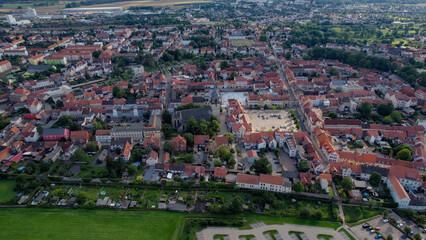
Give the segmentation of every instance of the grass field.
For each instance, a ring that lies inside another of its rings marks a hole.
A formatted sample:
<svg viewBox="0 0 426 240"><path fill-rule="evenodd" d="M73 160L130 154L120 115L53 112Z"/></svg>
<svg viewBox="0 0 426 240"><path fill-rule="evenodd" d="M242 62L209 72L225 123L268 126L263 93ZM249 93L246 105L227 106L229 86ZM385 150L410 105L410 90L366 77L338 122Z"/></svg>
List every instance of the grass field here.
<svg viewBox="0 0 426 240"><path fill-rule="evenodd" d="M11 180L1 180L0 183L0 203L4 203L8 201L14 197L16 193L14 190L15 185L15 181Z"/></svg>
<svg viewBox="0 0 426 240"><path fill-rule="evenodd" d="M247 220L243 227L239 228L242 229L251 229L250 224L256 222L263 222L268 225L275 224L279 224L288 223L292 224L305 225L322 227L336 229L341 226L341 224L337 222L323 221L314 220L297 218L287 217L275 217L264 215L246 214L248 215L243 215Z"/></svg>
<svg viewBox="0 0 426 240"><path fill-rule="evenodd" d="M0 209L0 239L97 239L145 239L168 240L175 239L186 214L157 211L129 211L93 210L51 209L26 209L10 208L8 209Z"/></svg>
<svg viewBox="0 0 426 240"><path fill-rule="evenodd" d="M366 209L362 210L358 207L348 206L343 206L343 209L346 221L349 223L352 223L360 221L360 220L370 218L377 215L380 215L382 211L377 209L370 209L372 210Z"/></svg>

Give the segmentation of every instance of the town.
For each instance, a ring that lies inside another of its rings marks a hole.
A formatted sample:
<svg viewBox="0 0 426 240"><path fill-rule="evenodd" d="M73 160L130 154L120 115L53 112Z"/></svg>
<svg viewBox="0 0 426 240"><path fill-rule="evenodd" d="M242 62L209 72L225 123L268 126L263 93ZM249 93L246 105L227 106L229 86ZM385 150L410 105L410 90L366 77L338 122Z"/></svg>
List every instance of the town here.
<svg viewBox="0 0 426 240"><path fill-rule="evenodd" d="M164 2L146 1L142 6L130 1L90 0L80 2L43 0L38 3L5 0L1 5L0 44L0 219L11 223L26 218L27 229L18 225L0 231L1 239L25 239L36 228L33 216L45 224L33 239L63 238L63 232L70 232L71 239L239 239L424 239L426 235L426 158L425 141L426 119L426 7L422 1L384 1L378 4L367 1L273 1L269 0ZM116 222L127 226L122 229L109 227ZM82 236L80 221L87 225Z"/></svg>

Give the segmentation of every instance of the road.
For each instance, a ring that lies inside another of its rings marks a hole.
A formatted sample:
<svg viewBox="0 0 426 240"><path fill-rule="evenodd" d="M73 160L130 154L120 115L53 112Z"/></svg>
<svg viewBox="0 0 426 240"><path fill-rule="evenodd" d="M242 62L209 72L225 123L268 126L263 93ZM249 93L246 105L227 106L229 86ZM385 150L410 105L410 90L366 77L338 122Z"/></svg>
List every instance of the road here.
<svg viewBox="0 0 426 240"><path fill-rule="evenodd" d="M278 67L281 78L287 86L289 91L290 98L294 108L296 109L295 113L297 118L299 119L299 124L301 128L302 131L306 131L307 132L314 147L324 165L324 168L327 169L328 163L328 161L325 155L320 148L317 143L315 138L312 133L307 126L307 119L303 113L303 109L301 107L292 87L289 83L287 78L285 76L284 71L281 64L278 60L277 55L275 51L271 46L270 48L274 55L276 63Z"/></svg>

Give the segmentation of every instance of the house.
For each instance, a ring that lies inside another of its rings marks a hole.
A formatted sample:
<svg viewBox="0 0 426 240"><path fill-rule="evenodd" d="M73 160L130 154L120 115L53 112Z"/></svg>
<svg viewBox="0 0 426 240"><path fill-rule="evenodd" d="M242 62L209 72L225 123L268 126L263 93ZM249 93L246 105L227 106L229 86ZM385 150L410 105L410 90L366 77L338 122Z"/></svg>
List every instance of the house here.
<svg viewBox="0 0 426 240"><path fill-rule="evenodd" d="M214 174L212 175L216 178L221 179L225 179L227 174L227 172L226 168L219 167L215 167L214 170Z"/></svg>
<svg viewBox="0 0 426 240"><path fill-rule="evenodd" d="M200 166L187 164L186 166L185 164L185 178L189 178L198 179L205 176L205 168L204 166Z"/></svg>
<svg viewBox="0 0 426 240"><path fill-rule="evenodd" d="M188 120L192 117L194 117L197 122L201 121L203 119L209 121L213 113L211 106L207 106L209 107L206 107L177 111L173 114L172 119L172 126L180 132L182 132L186 130L186 124Z"/></svg>
<svg viewBox="0 0 426 240"><path fill-rule="evenodd" d="M173 151L176 152L185 152L187 148L186 143L187 145L187 142L185 138L179 135L175 137L174 136L171 140L171 143L173 147Z"/></svg>
<svg viewBox="0 0 426 240"><path fill-rule="evenodd" d="M365 181L368 181L370 177L373 172L377 172L381 174L383 183L384 182L387 182L388 174L388 170L389 169L376 166L368 165L361 165L361 179Z"/></svg>
<svg viewBox="0 0 426 240"><path fill-rule="evenodd" d="M95 134L95 138L97 142L104 143L110 143L111 141L111 139L110 130L97 130Z"/></svg>
<svg viewBox="0 0 426 240"><path fill-rule="evenodd" d="M148 154L145 161L147 166L151 166L156 164L158 161L158 153L153 150L151 150Z"/></svg>
<svg viewBox="0 0 426 240"><path fill-rule="evenodd" d="M63 138L67 139L69 137L70 133L71 132L67 129L63 128L54 129L50 128L46 128L43 130L42 137L44 141L58 141L62 139Z"/></svg>
<svg viewBox="0 0 426 240"><path fill-rule="evenodd" d="M131 155L132 145L131 143L127 141L124 148L122 152L123 159L127 162L130 160ZM157 157L158 159L158 156Z"/></svg>
<svg viewBox="0 0 426 240"><path fill-rule="evenodd" d="M12 66L10 61L6 60L2 61L0 63L0 73L1 73L12 70Z"/></svg>
<svg viewBox="0 0 426 240"><path fill-rule="evenodd" d="M258 190L262 190L283 193L291 193L291 183L287 181L285 182L283 177L279 176L275 176L262 174L259 176L239 173L237 176L236 183L238 187L243 188Z"/></svg>
<svg viewBox="0 0 426 240"><path fill-rule="evenodd" d="M144 127L140 125L134 125L113 127L110 131L111 139L127 138L131 138L135 141L142 141L144 138Z"/></svg>
<svg viewBox="0 0 426 240"><path fill-rule="evenodd" d="M204 150L205 152L209 152L209 136L207 135L195 135L194 138L194 150L197 151Z"/></svg>
<svg viewBox="0 0 426 240"><path fill-rule="evenodd" d="M397 204L398 202L398 208L408 208L409 204L411 200L408 194L396 176L392 175L388 178L387 182L387 186L390 190L391 195L393 199Z"/></svg>
<svg viewBox="0 0 426 240"><path fill-rule="evenodd" d="M32 113L37 113L41 110L42 106L42 103L40 101L36 99L32 99L27 102L27 106L28 110Z"/></svg>
<svg viewBox="0 0 426 240"><path fill-rule="evenodd" d="M145 138L143 144L144 148L147 149L151 148L152 149L159 149L160 147L160 139L154 136L150 136L150 137Z"/></svg>
<svg viewBox="0 0 426 240"><path fill-rule="evenodd" d="M73 142L81 143L82 144L86 144L89 140L90 136L89 132L85 131L71 131L71 135L70 137Z"/></svg>
<svg viewBox="0 0 426 240"><path fill-rule="evenodd" d="M321 189L328 191L328 187L332 182L332 176L331 174L327 174L323 173L324 174L320 174L318 179L320 183L321 187Z"/></svg>
<svg viewBox="0 0 426 240"><path fill-rule="evenodd" d="M247 158L248 162L250 165L254 163L255 160L259 159L259 157L256 151L254 150L250 150L248 151L247 152Z"/></svg>
<svg viewBox="0 0 426 240"><path fill-rule="evenodd" d="M362 195L360 191L361 190L357 190L355 189L350 191L349 190L349 195L352 199L353 202L361 202L362 200Z"/></svg>

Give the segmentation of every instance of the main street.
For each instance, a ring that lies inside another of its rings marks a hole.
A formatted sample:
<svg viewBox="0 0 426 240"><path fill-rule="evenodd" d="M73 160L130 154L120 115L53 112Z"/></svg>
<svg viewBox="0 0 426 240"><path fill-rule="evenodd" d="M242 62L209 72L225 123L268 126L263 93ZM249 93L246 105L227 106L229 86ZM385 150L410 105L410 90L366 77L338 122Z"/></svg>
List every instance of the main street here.
<svg viewBox="0 0 426 240"><path fill-rule="evenodd" d="M325 155L322 151L320 147L318 145L315 137L310 130L307 125L307 121L308 121L306 117L303 113L303 110L300 104L299 105L299 100L296 96L293 89L285 75L281 64L277 57L277 55L275 49L270 46L275 58L275 61L278 67L281 78L287 86L291 101L295 110L296 117L300 120L299 123L300 126L302 131L306 131L307 132L314 147L320 158L324 164L324 168L327 169L328 163L328 161Z"/></svg>

